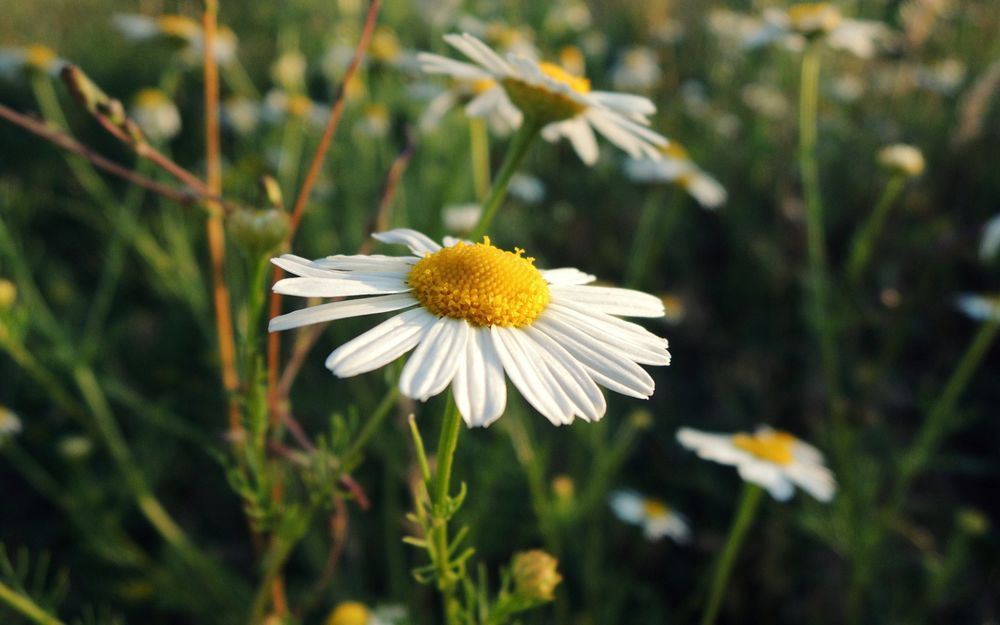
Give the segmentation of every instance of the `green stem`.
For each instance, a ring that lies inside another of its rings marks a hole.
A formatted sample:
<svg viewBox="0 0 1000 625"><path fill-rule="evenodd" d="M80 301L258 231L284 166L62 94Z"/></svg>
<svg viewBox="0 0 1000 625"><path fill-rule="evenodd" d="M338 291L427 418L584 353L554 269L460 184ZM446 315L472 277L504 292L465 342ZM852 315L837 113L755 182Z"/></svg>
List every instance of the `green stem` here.
<svg viewBox="0 0 1000 625"><path fill-rule="evenodd" d="M40 625L64 625L62 621L51 615L35 603L28 597L16 591L2 582L0 582L0 600L21 614Z"/></svg>
<svg viewBox="0 0 1000 625"><path fill-rule="evenodd" d="M398 385L393 385L371 415L359 433L357 439L353 442L344 455L344 458L351 458L361 453L365 446L391 412L399 397Z"/></svg>
<svg viewBox="0 0 1000 625"><path fill-rule="evenodd" d="M717 563L708 601L700 623L704 625L712 625L715 621L723 599L728 579L747 532L755 516L763 491L759 486L746 482L736 514L724 549Z"/></svg>
<svg viewBox="0 0 1000 625"><path fill-rule="evenodd" d="M485 202L489 194L489 175L490 169L489 138L485 120L477 118L470 118L470 147L472 162L473 183L476 200L480 202Z"/></svg>
<svg viewBox="0 0 1000 625"><path fill-rule="evenodd" d="M928 462L941 439L949 430L949 419L953 413L954 407L995 340L1000 329L1000 321L991 321L983 324L964 352L959 362L917 433L912 446L903 458L899 470L899 477L891 504L890 511L894 514L899 507L911 482Z"/></svg>
<svg viewBox="0 0 1000 625"><path fill-rule="evenodd" d="M484 203L481 217L469 238L474 241L480 239L488 228L506 195L511 178L525 157L530 146L541 130L541 126L533 120L525 119L521 127L515 135L509 147L504 160L490 190L489 196Z"/></svg>
<svg viewBox="0 0 1000 625"><path fill-rule="evenodd" d="M835 329L831 318L828 296L828 274L823 221L823 212L816 152L817 142L817 119L820 63L819 50L815 43L810 43L803 55L799 103L800 145L799 159L805 200L809 277L813 326L820 344L820 352L831 416L835 446L842 464L847 459L844 416L840 400L839 368L836 345Z"/></svg>
<svg viewBox="0 0 1000 625"><path fill-rule="evenodd" d="M847 268L848 278L851 285L858 285L871 257L875 242L884 226L889 213L905 184L906 176L901 174L894 174L887 184L875 208L868 218L864 225L856 234L853 241Z"/></svg>
<svg viewBox="0 0 1000 625"><path fill-rule="evenodd" d="M670 190L670 197L664 206L664 196L669 190L659 186L649 194L641 212L624 281L625 286L632 288L639 288L648 269L656 264L662 245L658 246L657 242L669 240L669 235L679 221L681 202L683 194L674 189Z"/></svg>
<svg viewBox="0 0 1000 625"><path fill-rule="evenodd" d="M437 463L432 492L432 503L435 510L439 512L444 508L449 496L450 482L454 458L462 422L461 416L457 408L453 395L449 392L437 452ZM442 596L447 625L459 625L460 607L455 594L457 580L453 578L450 563L448 528L447 518L437 518L435 522L434 534L433 538L439 570L439 586Z"/></svg>

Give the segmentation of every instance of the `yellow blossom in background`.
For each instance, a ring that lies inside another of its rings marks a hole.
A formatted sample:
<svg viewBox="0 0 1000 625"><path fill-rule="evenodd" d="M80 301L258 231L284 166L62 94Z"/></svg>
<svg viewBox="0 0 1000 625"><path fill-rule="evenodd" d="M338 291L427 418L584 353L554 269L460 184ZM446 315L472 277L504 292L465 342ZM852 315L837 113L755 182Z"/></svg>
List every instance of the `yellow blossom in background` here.
<svg viewBox="0 0 1000 625"><path fill-rule="evenodd" d="M341 603L331 612L326 621L326 625L368 625L369 619L371 615L371 611L362 603L349 601Z"/></svg>
<svg viewBox="0 0 1000 625"><path fill-rule="evenodd" d="M558 560L549 554L541 550L532 550L514 555L511 566L511 573L515 587L515 592L522 597L532 600L545 602L553 600L556 587L561 583L562 577L558 571Z"/></svg>
<svg viewBox="0 0 1000 625"><path fill-rule="evenodd" d="M894 144L882 148L878 154L879 164L891 172L908 177L916 177L923 173L925 166L925 162L922 152L914 146L905 144Z"/></svg>

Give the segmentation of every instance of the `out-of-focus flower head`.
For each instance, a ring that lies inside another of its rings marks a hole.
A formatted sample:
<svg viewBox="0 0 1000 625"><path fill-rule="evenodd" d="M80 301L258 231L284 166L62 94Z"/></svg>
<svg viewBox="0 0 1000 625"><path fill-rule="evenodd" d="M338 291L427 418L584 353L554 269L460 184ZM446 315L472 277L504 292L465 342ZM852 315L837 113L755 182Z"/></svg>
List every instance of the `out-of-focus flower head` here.
<svg viewBox="0 0 1000 625"><path fill-rule="evenodd" d="M56 76L65 63L54 50L40 43L35 43L20 47L0 47L0 76L13 80L20 74L31 72Z"/></svg>
<svg viewBox="0 0 1000 625"><path fill-rule="evenodd" d="M828 3L806 3L793 5L786 10L773 8L766 10L756 29L746 31L743 42L746 47L752 49L778 42L790 50L797 51L802 50L809 39L821 39L831 48L847 51L862 59L872 58L882 49L895 41L896 35L884 22L844 18L836 7Z"/></svg>
<svg viewBox="0 0 1000 625"><path fill-rule="evenodd" d="M15 413L4 406L0 405L0 447L4 443L6 439L12 438L17 435L22 431L22 423L20 419Z"/></svg>
<svg viewBox="0 0 1000 625"><path fill-rule="evenodd" d="M634 491L626 490L613 491L608 500L614 514L622 521L642 527L647 540L655 541L668 536L680 545L690 541L690 529L686 519L660 500L644 496Z"/></svg>
<svg viewBox="0 0 1000 625"><path fill-rule="evenodd" d="M979 251L980 258L984 263L996 260L1000 251L1000 213L988 220L984 226Z"/></svg>
<svg viewBox="0 0 1000 625"><path fill-rule="evenodd" d="M239 135L248 135L256 129L260 119L261 108L258 102L242 96L231 96L222 101L221 118L223 126L231 129Z"/></svg>
<svg viewBox="0 0 1000 625"><path fill-rule="evenodd" d="M390 65L396 64L403 54L402 46L396 34L391 28L384 26L378 26L374 32L368 50L368 55L373 61Z"/></svg>
<svg viewBox="0 0 1000 625"><path fill-rule="evenodd" d="M571 74L581 76L585 74L586 70L586 59L582 50L575 46L563 46L559 51L558 57L560 66L564 68Z"/></svg>
<svg viewBox="0 0 1000 625"><path fill-rule="evenodd" d="M119 13L112 16L113 24L126 39L138 42L158 39L175 41L183 44L181 55L185 62L193 65L201 62L204 49L202 25L192 18L183 15L165 14L154 17L138 14ZM238 42L235 33L225 25L218 25L213 43L213 51L216 62L223 66L235 62Z"/></svg>
<svg viewBox="0 0 1000 625"><path fill-rule="evenodd" d="M546 190L543 182L539 179L531 175L519 172L514 174L511 178L508 190L509 194L514 198L527 204L540 204L544 199Z"/></svg>
<svg viewBox="0 0 1000 625"><path fill-rule="evenodd" d="M12 309L17 299L17 288L15 284L8 279L0 278L0 314L4 313Z"/></svg>
<svg viewBox="0 0 1000 625"><path fill-rule="evenodd" d="M771 120L779 120L786 119L791 110L791 106L787 98L782 91L769 84L761 83L752 83L743 87L740 93L742 102L757 114Z"/></svg>
<svg viewBox="0 0 1000 625"><path fill-rule="evenodd" d="M307 66L307 61L304 55L298 50L290 50L283 52L272 64L270 70L272 81L284 91L303 91L305 87L305 82Z"/></svg>
<svg viewBox="0 0 1000 625"><path fill-rule="evenodd" d="M687 308L683 298L675 294L668 293L660 295L660 298L663 303L665 311L664 321L672 325L678 325L683 321L687 314Z"/></svg>
<svg viewBox="0 0 1000 625"><path fill-rule="evenodd" d="M634 46L622 52L611 73L612 83L616 89L630 91L648 92L654 89L661 79L661 73L656 52L651 48L644 46Z"/></svg>
<svg viewBox="0 0 1000 625"><path fill-rule="evenodd" d="M543 28L550 37L558 37L568 34L582 33L592 25L592 16L587 3L580 0L557 0L549 4L549 9L546 15Z"/></svg>
<svg viewBox="0 0 1000 625"><path fill-rule="evenodd" d="M275 89L270 91L265 95L262 118L268 122L275 123L288 119L301 119L312 125L320 127L325 126L328 114L328 107L315 102L305 94L299 93L289 93Z"/></svg>
<svg viewBox="0 0 1000 625"><path fill-rule="evenodd" d="M482 213L482 206L474 203L448 205L442 208L442 221L446 231L461 235L467 234L473 231Z"/></svg>
<svg viewBox="0 0 1000 625"><path fill-rule="evenodd" d="M968 294L962 294L956 298L955 303L959 310L973 320L980 322L1000 322L1000 296L996 295Z"/></svg>
<svg viewBox="0 0 1000 625"><path fill-rule="evenodd" d="M418 58L425 73L443 74L470 81L481 80L495 81L496 85L479 96L482 101L496 102L505 99L518 108L525 117L542 127L542 137L549 141L567 138L583 161L589 165L597 161L598 149L594 129L633 157L659 158L658 147L668 144L666 139L648 128L650 115L655 113L655 106L647 98L629 94L592 91L589 80L571 74L560 66L510 54L504 59L478 39L466 33L446 35L444 39L476 64L472 64L429 53L421 53Z"/></svg>
<svg viewBox="0 0 1000 625"><path fill-rule="evenodd" d="M145 136L155 142L168 141L177 135L181 129L182 123L180 113L173 101L162 90L155 88L147 88L141 90L134 96L130 110L131 116L139 126Z"/></svg>
<svg viewBox="0 0 1000 625"><path fill-rule="evenodd" d="M518 596L533 601L546 602L554 600L555 588L562 582L562 577L558 571L558 560L546 552L539 550L532 550L515 554L511 564L511 575L514 582L515 592Z"/></svg>
<svg viewBox="0 0 1000 625"><path fill-rule="evenodd" d="M894 144L883 147L878 154L879 164L891 173L909 177L916 177L923 173L925 166L925 161L922 153L917 147L906 144Z"/></svg>
<svg viewBox="0 0 1000 625"><path fill-rule="evenodd" d="M389 108L381 103L367 103L361 111L361 116L358 122L357 127L358 132L369 137L380 138L386 136L390 128L391 117Z"/></svg>
<svg viewBox="0 0 1000 625"><path fill-rule="evenodd" d="M767 489L776 500L783 501L792 497L796 484L818 500L825 502L831 501L837 489L833 475L825 465L822 454L814 447L788 433L761 426L753 433L718 434L703 432L689 428L681 428L677 434L678 441L684 446L695 451L701 458L736 467L742 479Z"/></svg>
<svg viewBox="0 0 1000 625"><path fill-rule="evenodd" d="M715 209L722 205L727 200L727 193L719 182L699 168L690 158L686 151L676 140L663 148L661 158L657 160L628 158L625 162L625 174L633 181L643 183L674 183L684 189L704 208Z"/></svg>
<svg viewBox="0 0 1000 625"><path fill-rule="evenodd" d="M956 92L962 85L968 72L968 68L961 60L954 58L947 58L924 65L916 65L914 73L914 79L917 86L932 92L947 96Z"/></svg>

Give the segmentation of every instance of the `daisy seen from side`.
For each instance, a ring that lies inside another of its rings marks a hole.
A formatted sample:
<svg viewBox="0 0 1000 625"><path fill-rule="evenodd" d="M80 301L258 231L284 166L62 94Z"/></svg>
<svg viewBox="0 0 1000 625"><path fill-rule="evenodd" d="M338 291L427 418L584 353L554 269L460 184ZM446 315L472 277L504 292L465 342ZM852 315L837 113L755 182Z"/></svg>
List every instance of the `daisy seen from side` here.
<svg viewBox="0 0 1000 625"><path fill-rule="evenodd" d="M615 515L622 521L642 527L646 538L651 541L669 537L679 544L684 544L690 542L690 527L685 517L658 499L646 497L637 492L629 490L619 490L611 493L608 500L610 506Z"/></svg>
<svg viewBox="0 0 1000 625"><path fill-rule="evenodd" d="M466 81L486 81L479 84L491 85L470 101L466 111L472 116L482 116L512 104L523 114L525 120L541 127L541 135L551 143L565 137L585 164L593 164L598 158L598 149L595 131L633 157L659 158L658 148L668 143L664 137L649 128L649 116L655 113L655 105L645 97L629 94L592 90L588 79L572 74L557 64L537 61L512 53L502 57L477 38L467 33L446 35L444 40L475 63L468 63L429 53L418 54L418 61L425 73L442 74Z"/></svg>
<svg viewBox="0 0 1000 625"><path fill-rule="evenodd" d="M677 439L683 446L696 452L701 458L736 467L741 477L745 480L763 487L778 501L789 500L797 486L818 500L824 502L831 501L836 491L836 483L832 472L826 467L822 454L816 448L788 433L761 426L753 433L740 432L732 434L709 433L689 428L681 428L677 434Z"/></svg>
<svg viewBox="0 0 1000 625"><path fill-rule="evenodd" d="M487 236L480 244L448 238L441 245L416 230L398 229L373 235L379 242L409 246L410 256L339 255L313 261L287 254L271 262L296 276L276 282L274 292L300 297L349 298L299 310L271 319L270 332L340 319L389 312L397 314L331 352L325 364L337 377L349 377L380 368L413 350L400 375L399 388L405 396L424 401L451 387L457 407L468 426L488 426L503 414L507 401L507 377L530 405L555 425L569 424L577 417L590 421L601 419L607 406L599 386L643 400L653 394L654 382L641 365L667 365L670 361L666 340L619 316L660 317L665 313L660 298L627 289L591 286L595 278L571 267L539 271L521 249L511 252L494 247Z"/></svg>

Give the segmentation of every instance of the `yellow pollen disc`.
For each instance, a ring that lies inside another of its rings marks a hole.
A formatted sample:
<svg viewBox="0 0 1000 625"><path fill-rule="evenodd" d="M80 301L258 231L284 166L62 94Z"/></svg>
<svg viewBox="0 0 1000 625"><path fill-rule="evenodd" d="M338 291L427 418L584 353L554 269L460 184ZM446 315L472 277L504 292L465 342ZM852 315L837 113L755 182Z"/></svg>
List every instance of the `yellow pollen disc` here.
<svg viewBox="0 0 1000 625"><path fill-rule="evenodd" d="M139 91L135 97L135 104L139 107L154 107L169 103L169 99L163 91L155 88L146 88Z"/></svg>
<svg viewBox="0 0 1000 625"><path fill-rule="evenodd" d="M539 271L533 264L534 258L523 256L523 250L516 248L514 253L491 246L489 237L484 237L483 243L471 244L460 242L454 246L444 248L425 257L415 264L407 278L413 294L426 309L437 316L464 319L476 326L523 327L529 325L543 312L550 300L548 285Z"/></svg>
<svg viewBox="0 0 1000 625"><path fill-rule="evenodd" d="M288 101L288 114L293 117L303 117L309 112L313 105L313 102L306 96L302 94L293 94Z"/></svg>
<svg viewBox="0 0 1000 625"><path fill-rule="evenodd" d="M503 79L502 84L511 100L526 116L535 118L544 124L572 118L586 110L586 105L565 94L553 91L543 86L531 84L515 78ZM544 62L537 65L544 75L564 85L577 94L584 95L590 92L590 82L585 78L572 75L563 68L551 63Z"/></svg>
<svg viewBox="0 0 1000 625"><path fill-rule="evenodd" d="M811 35L830 32L838 26L841 20L841 15L837 7L827 3L807 3L798 4L788 8L787 13L791 26L797 31L805 35Z"/></svg>
<svg viewBox="0 0 1000 625"><path fill-rule="evenodd" d="M678 143L674 141L670 141L667 145L659 149L663 155L676 160L691 160L686 150Z"/></svg>
<svg viewBox="0 0 1000 625"><path fill-rule="evenodd" d="M57 54L50 48L41 44L32 44L27 46L25 58L28 66L41 71L47 70L50 65L57 59Z"/></svg>
<svg viewBox="0 0 1000 625"><path fill-rule="evenodd" d="M790 434L780 431L763 431L752 435L746 434L735 434L732 438L733 445L761 459L781 465L788 465L794 460L793 447L797 439Z"/></svg>
<svg viewBox="0 0 1000 625"><path fill-rule="evenodd" d="M478 95L496 86L497 82L492 79L484 78L475 80L470 83L470 87L473 94Z"/></svg>
<svg viewBox="0 0 1000 625"><path fill-rule="evenodd" d="M667 516L669 513L669 509L666 505L659 501L651 499L647 499L643 503L644 512L648 518L657 518Z"/></svg>
<svg viewBox="0 0 1000 625"><path fill-rule="evenodd" d="M165 35L187 40L193 39L199 35L200 31L200 25L194 20L188 17L180 15L169 14L161 16L156 20L161 32Z"/></svg>

